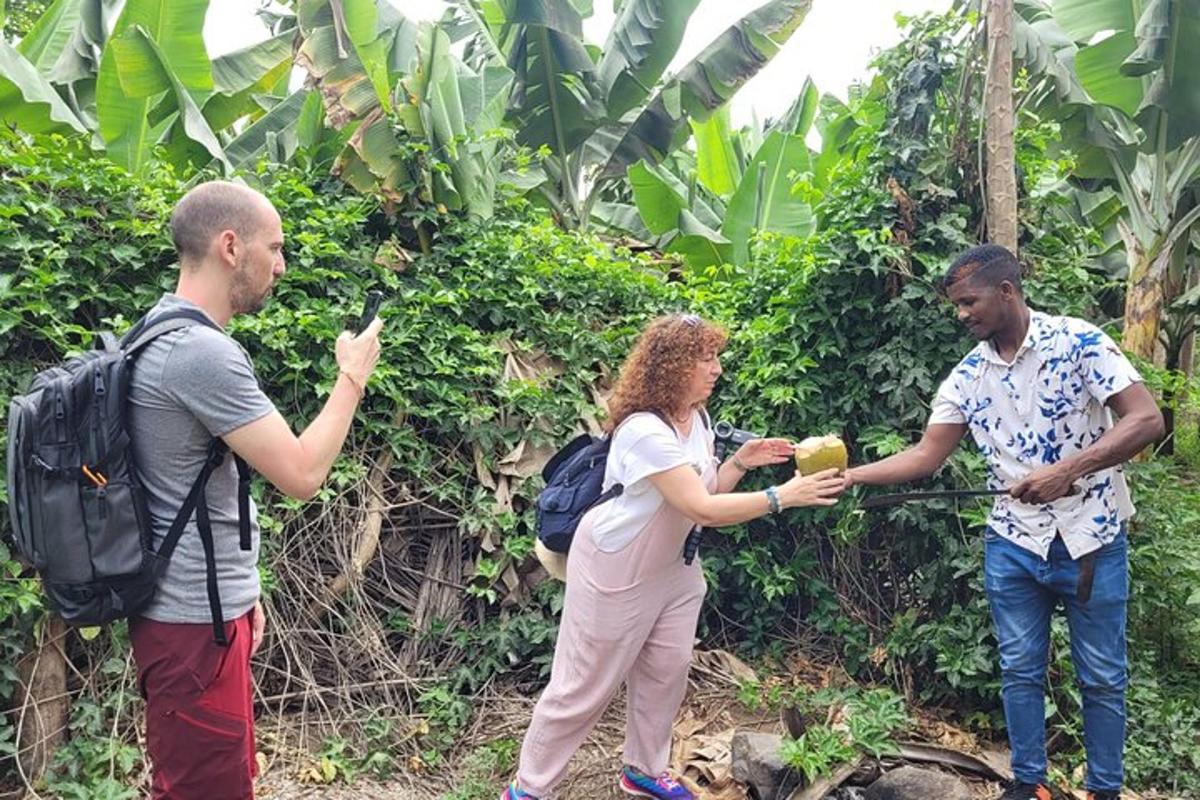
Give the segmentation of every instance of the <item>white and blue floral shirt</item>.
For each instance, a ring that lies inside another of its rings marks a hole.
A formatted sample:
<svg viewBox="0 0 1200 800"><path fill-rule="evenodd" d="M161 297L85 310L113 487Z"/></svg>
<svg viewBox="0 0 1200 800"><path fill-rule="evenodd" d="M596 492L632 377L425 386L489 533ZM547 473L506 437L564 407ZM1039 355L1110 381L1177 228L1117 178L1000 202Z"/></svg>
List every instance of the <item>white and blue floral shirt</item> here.
<svg viewBox="0 0 1200 800"><path fill-rule="evenodd" d="M1035 469L1057 462L1091 446L1113 425L1113 416L1104 402L1141 378L1112 339L1096 327L1080 319L1032 311L1027 336L1010 364L1002 360L989 341L980 342L953 370L937 391L929 423L967 424L988 465L990 488L1008 488ZM1040 506L1022 503L1005 494L998 497L989 518L990 529L1045 559L1056 533L1062 537L1073 559L1112 541L1135 510L1120 466L1082 477L1076 484L1083 491Z"/></svg>

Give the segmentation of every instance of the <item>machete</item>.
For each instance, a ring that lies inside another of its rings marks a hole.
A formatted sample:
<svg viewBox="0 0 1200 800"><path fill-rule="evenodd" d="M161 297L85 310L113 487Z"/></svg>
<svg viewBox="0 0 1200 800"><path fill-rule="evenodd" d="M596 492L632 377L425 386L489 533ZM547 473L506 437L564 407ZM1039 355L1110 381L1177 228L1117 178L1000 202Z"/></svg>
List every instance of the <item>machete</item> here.
<svg viewBox="0 0 1200 800"><path fill-rule="evenodd" d="M952 490L922 491L872 496L861 501L860 508L869 509L884 507L909 502L940 499L978 497L999 495L1008 493L1009 489L969 489L965 490Z"/></svg>

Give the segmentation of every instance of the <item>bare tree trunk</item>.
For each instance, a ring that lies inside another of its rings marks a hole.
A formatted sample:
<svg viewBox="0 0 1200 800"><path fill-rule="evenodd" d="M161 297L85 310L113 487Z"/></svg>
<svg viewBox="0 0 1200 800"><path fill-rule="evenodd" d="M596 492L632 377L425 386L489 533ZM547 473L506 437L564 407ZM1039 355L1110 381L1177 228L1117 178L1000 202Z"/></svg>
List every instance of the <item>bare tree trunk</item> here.
<svg viewBox="0 0 1200 800"><path fill-rule="evenodd" d="M18 720L19 734L18 766L26 783L31 783L42 776L56 749L64 740L68 722L69 700L66 689L66 662L65 649L66 625L58 614L51 614L43 627L36 650L22 658L18 665L22 701L15 711Z"/></svg>
<svg viewBox="0 0 1200 800"><path fill-rule="evenodd" d="M986 194L988 241L1006 247L1016 256L1018 249L1018 202L1015 169L1015 120L1012 91L1013 81L1013 0L988 0L987 21L988 47L988 70L985 99L986 138Z"/></svg>

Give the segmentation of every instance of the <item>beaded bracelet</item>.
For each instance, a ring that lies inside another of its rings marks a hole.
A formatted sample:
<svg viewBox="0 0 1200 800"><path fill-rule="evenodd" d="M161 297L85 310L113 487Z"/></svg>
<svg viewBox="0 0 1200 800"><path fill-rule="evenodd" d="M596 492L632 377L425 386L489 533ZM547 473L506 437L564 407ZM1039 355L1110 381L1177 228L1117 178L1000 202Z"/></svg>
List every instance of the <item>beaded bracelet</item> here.
<svg viewBox="0 0 1200 800"><path fill-rule="evenodd" d="M778 513L782 510L780 501L778 497L776 486L769 486L764 490L767 496L770 512L774 514Z"/></svg>

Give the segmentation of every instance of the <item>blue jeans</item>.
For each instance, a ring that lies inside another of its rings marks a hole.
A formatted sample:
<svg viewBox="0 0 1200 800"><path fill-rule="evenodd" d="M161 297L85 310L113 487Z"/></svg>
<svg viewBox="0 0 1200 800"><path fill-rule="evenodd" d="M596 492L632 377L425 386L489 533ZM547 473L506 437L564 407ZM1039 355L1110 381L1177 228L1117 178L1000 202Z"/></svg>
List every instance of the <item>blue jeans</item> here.
<svg viewBox="0 0 1200 800"><path fill-rule="evenodd" d="M1096 552L1092 595L1085 605L1075 599L1080 565L1072 560L1061 538L1055 538L1046 560L988 530L985 546L985 587L999 644L1003 702L1012 753L1012 767L1016 780L1032 784L1045 781L1047 769L1044 698L1049 651L1051 614L1059 600L1064 604L1069 627L1072 658L1082 695L1084 738L1087 757L1087 789L1093 791L1119 791L1123 778L1123 753L1126 715L1125 692L1127 684L1126 619L1129 580L1127 539L1124 527L1116 539Z"/></svg>

